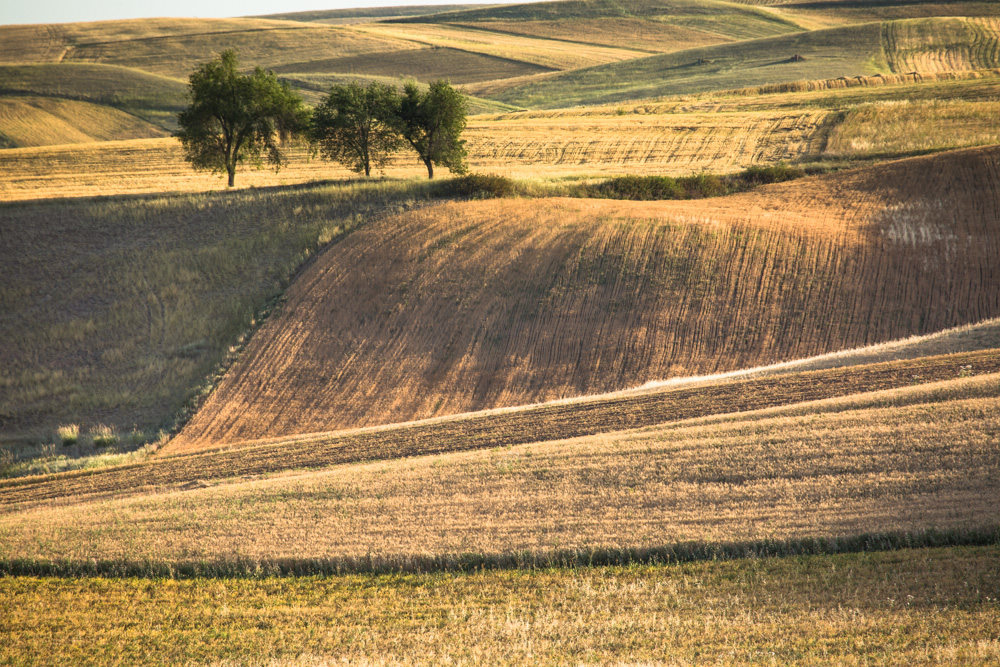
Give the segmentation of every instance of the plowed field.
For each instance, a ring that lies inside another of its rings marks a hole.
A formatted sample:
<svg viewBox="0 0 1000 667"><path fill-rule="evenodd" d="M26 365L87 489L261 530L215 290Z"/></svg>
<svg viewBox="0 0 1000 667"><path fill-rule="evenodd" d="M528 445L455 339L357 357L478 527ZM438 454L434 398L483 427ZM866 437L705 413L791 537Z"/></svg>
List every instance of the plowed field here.
<svg viewBox="0 0 1000 667"><path fill-rule="evenodd" d="M1000 191L1000 150L956 152L769 187L744 195L697 202L636 203L566 200L499 200L434 206L363 228L322 256L291 286L283 309L268 322L180 437L181 442L215 443L384 423L617 390L664 378L743 368L923 333L1000 314Z"/></svg>

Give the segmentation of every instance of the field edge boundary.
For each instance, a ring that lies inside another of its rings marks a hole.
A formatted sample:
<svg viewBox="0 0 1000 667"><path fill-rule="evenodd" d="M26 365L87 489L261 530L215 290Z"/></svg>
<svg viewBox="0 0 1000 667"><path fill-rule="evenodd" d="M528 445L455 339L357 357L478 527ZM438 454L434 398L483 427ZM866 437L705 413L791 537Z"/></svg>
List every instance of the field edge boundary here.
<svg viewBox="0 0 1000 667"><path fill-rule="evenodd" d="M523 570L677 564L704 561L719 561L896 551L905 549L1000 546L1000 523L973 528L878 532L828 537L805 537L717 542L688 541L649 547L599 547L537 551L380 556L371 555L304 558L185 560L72 559L56 560L21 558L0 558L0 579L8 577L184 579L253 579L364 574L395 575L442 573L467 573L491 570Z"/></svg>

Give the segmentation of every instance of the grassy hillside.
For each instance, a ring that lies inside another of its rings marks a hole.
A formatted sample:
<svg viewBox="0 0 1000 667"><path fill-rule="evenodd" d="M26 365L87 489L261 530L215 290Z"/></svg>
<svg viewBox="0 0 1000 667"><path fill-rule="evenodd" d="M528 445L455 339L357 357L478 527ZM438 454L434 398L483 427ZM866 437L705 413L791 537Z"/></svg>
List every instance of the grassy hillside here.
<svg viewBox="0 0 1000 667"><path fill-rule="evenodd" d="M494 172L535 179L633 173L665 173L683 175L703 170L734 171L745 165L818 158L823 148L822 133L831 114L814 109L734 114L649 114L639 118L619 114L614 108L556 119L529 115L471 119L465 134L471 170ZM82 147L48 147L0 152L0 198L11 200L151 192L225 190L224 178L190 170L175 139L98 143ZM289 165L280 171L241 172L237 180L238 187L289 184L333 178L343 179L355 176L337 164L310 158L306 148L293 148ZM392 177L418 177L427 173L412 152L403 151L395 157L386 171ZM323 88L332 80L318 74L301 82Z"/></svg>
<svg viewBox="0 0 1000 667"><path fill-rule="evenodd" d="M320 664L330 661L408 663L527 663L572 661L752 664L772 660L786 664L829 662L985 663L998 661L997 561L1000 551L996 546L641 567L416 575L197 580L0 578L0 602L7 610L0 627L11 640L0 645L0 660L63 663L88 661L281 663Z"/></svg>
<svg viewBox="0 0 1000 667"><path fill-rule="evenodd" d="M935 330L1000 314L995 275L997 150L981 150L916 160L763 188L753 193L697 202L621 202L566 200L501 200L431 207L360 231L321 257L290 289L286 306L271 319L184 434L191 439L232 440L390 422L620 389L671 376L710 373L800 357Z"/></svg>
<svg viewBox="0 0 1000 667"><path fill-rule="evenodd" d="M0 63L84 62L120 65L169 76L186 77L195 64L209 59L225 48L239 49L243 61L270 67L292 60L330 58L353 54L406 48L406 44L395 40L373 37L336 27L283 21L235 18L231 19L151 19L27 26L0 26Z"/></svg>
<svg viewBox="0 0 1000 667"><path fill-rule="evenodd" d="M1000 400L993 374L989 397L828 413L736 419L716 424L662 427L570 441L335 467L325 471L249 481L194 483L182 491L91 501L77 498L0 515L1 561L74 562L84 555L118 562L181 563L248 563L328 561L323 571L361 569L435 569L465 553L486 564L558 564L560 554L595 553L608 549L645 549L683 552L683 545L759 543L933 530L958 533L995 528L995 499L1000 490L994 467L1000 452Z"/></svg>
<svg viewBox="0 0 1000 667"><path fill-rule="evenodd" d="M79 422L85 433L102 422L125 434L134 427L144 431L162 428L206 380L261 309L280 292L293 271L315 248L346 233L363 219L406 206L424 191L419 185L373 183L185 196L154 196L0 206L0 233L3 237L0 288L0 335L7 342L0 351L0 429L6 447L19 441L45 439L59 424Z"/></svg>
<svg viewBox="0 0 1000 667"><path fill-rule="evenodd" d="M590 21L594 19L631 20L652 30L658 27L664 37L669 30L679 30L681 42L685 37L686 30L695 30L706 36L714 35L716 41L731 39L749 39L802 30L800 26L769 11L750 6L712 0L668 0L664 2L652 2L648 0L565 0L558 2L543 2L494 6L419 17L388 19L392 22L472 24L515 33L538 34L541 26L563 24L557 31L572 28L576 21ZM629 32L623 32L615 44L637 46ZM570 41L588 42L593 36L579 29ZM579 28L592 24L584 22Z"/></svg>
<svg viewBox="0 0 1000 667"><path fill-rule="evenodd" d="M645 51L621 45L584 44L554 39L523 36L444 24L374 23L365 23L351 27L359 33L387 39L403 40L431 46L449 48L496 57L522 61L550 69L566 70L628 60L648 55Z"/></svg>
<svg viewBox="0 0 1000 667"><path fill-rule="evenodd" d="M156 490L165 492L224 480L430 455L443 455L590 436L693 419L710 424L767 417L816 415L854 410L883 410L929 403L989 398L996 396L996 374L1000 369L995 349L963 353L807 370L792 367L656 383L634 390L385 426L237 442L201 442L182 437L171 440L158 457L129 457L124 460L81 461L84 471L66 465L67 472L53 471L0 482L0 505L22 510L73 497L77 501L132 497Z"/></svg>
<svg viewBox="0 0 1000 667"><path fill-rule="evenodd" d="M729 172L749 165L794 162L864 160L996 142L995 101L1000 95L1000 78L994 70L967 73L924 75L895 75L844 80L819 80L786 85L584 108L500 114L486 102L470 100L475 109L491 112L491 116L471 119L466 134L471 169L530 178L592 177L603 174L655 174L686 175L700 171ZM176 141L116 142L79 148L22 149L0 153L0 197L8 200L105 194L223 189L224 179L192 171L183 160ZM288 167L276 174L270 171L241 174L237 185L271 185L350 176L348 171L320 160L309 161L305 152L298 149ZM285 75L315 100L333 83L349 80L348 76L317 74ZM394 176L419 176L421 167L411 154L402 154L387 173Z"/></svg>
<svg viewBox="0 0 1000 667"><path fill-rule="evenodd" d="M186 84L181 81L123 67L104 65L60 63L56 64L15 65L0 66L0 99L25 95L41 96L84 101L114 108L138 117L167 130L176 128L176 114L185 104ZM114 139L126 139L128 136L115 136Z"/></svg>
<svg viewBox="0 0 1000 667"><path fill-rule="evenodd" d="M81 101L44 97L20 96L0 98L0 147L34 146L99 141L121 138L126 139L156 137L166 134L163 129L122 111Z"/></svg>
<svg viewBox="0 0 1000 667"><path fill-rule="evenodd" d="M320 430L359 423L357 419L392 420L617 389L674 375L727 370L855 346L996 316L993 267L992 188L974 186L994 173L994 151L978 151L792 183L740 196L696 202L631 203L588 200L509 200L445 205L372 226L310 269L318 283L302 282L291 292L291 305L275 327L301 327L314 343L292 354L295 371L275 372L248 404L275 405L302 380L316 383L304 412L292 411L251 438L295 429ZM344 225L360 222L352 205L376 212L384 196L389 205L422 196L423 186L393 181L366 185L5 205L0 213L5 232L4 328L17 345L4 348L4 438L45 438L60 423L148 429L164 423L208 372L306 249ZM149 169L149 188L163 187L163 165L136 151L121 172L133 179L128 163ZM393 266L375 280L337 266ZM278 253L261 264L244 261L261 243ZM91 169L78 160L66 163L65 180ZM949 297L929 303L920 296L923 289L948 290ZM184 179L214 183L211 177L185 172ZM138 247L124 230L144 230ZM51 257L58 256L66 271L51 272ZM135 391L157 376L156 392ZM102 150L86 151L107 170ZM732 339L717 336L721 326L736 332ZM854 274L869 276L873 283L852 283ZM829 323L828 313L843 311L842 321ZM96 187L108 192L115 182L103 179ZM39 149L5 152L37 157ZM313 162L313 179L328 168ZM472 286L458 274L481 276ZM78 148L55 151L79 157ZM328 423L330 409L343 421ZM386 339L382 331L407 331ZM251 364L245 378L261 372ZM872 192L872 177L884 184Z"/></svg>
<svg viewBox="0 0 1000 667"><path fill-rule="evenodd" d="M364 22L381 19L416 16L480 7L482 5L445 5L413 5L378 7L364 7L344 9L305 11L257 16L256 18L265 18L282 20L338 24L343 23Z"/></svg>
<svg viewBox="0 0 1000 667"><path fill-rule="evenodd" d="M568 0L518 5L371 8L229 19L166 19L0 27L0 609L0 663L384 663L987 663L999 661L1000 269L1000 12L982 0ZM295 146L282 172L241 172L238 190L223 192L221 177L191 171L171 137L190 69L225 47L237 47L245 64L273 68L314 104L335 81L449 78L474 95L466 139L473 179L428 182L412 153L395 156L382 180L361 180ZM638 201L587 199L628 194L607 176L681 175L694 200ZM742 167L779 163L796 180L759 187ZM483 186L483 181L511 187L503 199ZM722 196L727 184L746 181L742 194Z"/></svg>
<svg viewBox="0 0 1000 667"><path fill-rule="evenodd" d="M877 21L947 16L960 17L995 17L997 13L996 3L982 0L909 0L905 2L890 0L822 0L762 1L750 0L747 4L766 5L770 11L811 29L854 23L863 23Z"/></svg>
<svg viewBox="0 0 1000 667"><path fill-rule="evenodd" d="M335 27L316 26L292 23L269 26L250 25L241 30L221 33L205 32L82 43L72 47L64 57L67 61L104 63L128 66L167 76L185 77L200 63L209 60L222 50L229 48L238 50L243 62L270 68L283 64L291 58L298 61L335 58L363 53L373 53L404 48L410 45L403 41L368 35Z"/></svg>
<svg viewBox="0 0 1000 667"><path fill-rule="evenodd" d="M793 34L765 39L700 48L534 78L520 79L469 87L477 94L528 107L558 107L708 91L811 79L824 79L916 70L934 72L944 69L976 69L1000 65L1000 52L997 48L997 25L993 19L932 19L869 24Z"/></svg>

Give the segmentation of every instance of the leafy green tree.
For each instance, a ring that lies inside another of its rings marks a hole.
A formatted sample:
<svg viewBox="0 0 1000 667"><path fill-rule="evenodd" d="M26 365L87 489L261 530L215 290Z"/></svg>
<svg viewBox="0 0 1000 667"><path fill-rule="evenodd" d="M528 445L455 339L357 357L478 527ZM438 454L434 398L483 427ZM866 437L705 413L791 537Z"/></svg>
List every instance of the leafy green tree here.
<svg viewBox="0 0 1000 667"><path fill-rule="evenodd" d="M447 167L453 172L461 174L466 172L464 140L459 138L466 125L467 106L464 96L443 79L432 83L426 92L421 91L415 82L409 82L405 85L398 112L398 121L402 135L416 151L427 169L429 178L433 178L435 164Z"/></svg>
<svg viewBox="0 0 1000 667"><path fill-rule="evenodd" d="M332 87L328 96L313 112L310 134L311 140L325 158L336 161L357 172L364 172L366 177L370 176L373 167L381 169L402 143L396 120L400 97L395 87L379 82L371 82L366 88L354 82L346 85L336 85Z"/></svg>
<svg viewBox="0 0 1000 667"><path fill-rule="evenodd" d="M271 72L258 67L250 74L239 73L236 51L226 50L215 60L200 65L189 77L189 106L178 114L179 131L175 134L183 144L186 159L196 168L228 173L228 186L234 186L236 167L245 163L261 169L265 161L278 168L286 161L281 146L287 139L304 131L308 122L308 112L297 95Z"/></svg>

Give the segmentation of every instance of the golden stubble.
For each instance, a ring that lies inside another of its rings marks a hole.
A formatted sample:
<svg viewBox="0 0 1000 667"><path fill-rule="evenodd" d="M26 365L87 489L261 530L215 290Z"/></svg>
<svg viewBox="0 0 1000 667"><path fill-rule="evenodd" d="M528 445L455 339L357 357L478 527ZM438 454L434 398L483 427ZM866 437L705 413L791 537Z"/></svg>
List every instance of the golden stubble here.
<svg viewBox="0 0 1000 667"><path fill-rule="evenodd" d="M1000 401L994 396L913 404L739 416L692 425L679 424L570 440L342 466L311 473L294 473L248 482L235 481L118 500L80 502L30 509L0 517L4 541L0 557L39 559L185 560L351 558L368 557L404 565L409 558L467 553L498 554L608 547L652 547L691 542L710 543L928 530L962 530L985 527L995 521L1000 461Z"/></svg>

